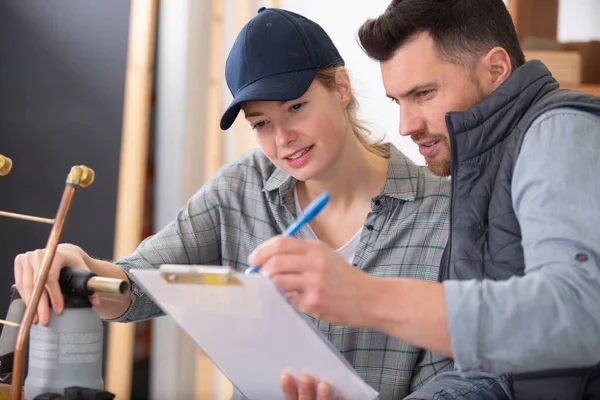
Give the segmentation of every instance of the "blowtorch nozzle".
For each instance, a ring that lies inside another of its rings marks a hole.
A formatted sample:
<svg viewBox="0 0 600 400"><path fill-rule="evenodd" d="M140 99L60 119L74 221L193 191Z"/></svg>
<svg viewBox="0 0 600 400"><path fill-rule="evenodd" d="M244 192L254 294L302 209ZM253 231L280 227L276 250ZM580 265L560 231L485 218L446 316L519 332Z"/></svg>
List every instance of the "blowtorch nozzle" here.
<svg viewBox="0 0 600 400"><path fill-rule="evenodd" d="M129 290L129 283L125 280L112 278L100 277L96 276L90 278L87 283L87 289L92 292L99 292L119 294L126 294Z"/></svg>
<svg viewBox="0 0 600 400"><path fill-rule="evenodd" d="M129 291L129 284L126 280L113 278L101 277L90 271L68 267L64 267L60 273L59 283L63 293L67 295L89 296L95 293L103 293L124 294Z"/></svg>

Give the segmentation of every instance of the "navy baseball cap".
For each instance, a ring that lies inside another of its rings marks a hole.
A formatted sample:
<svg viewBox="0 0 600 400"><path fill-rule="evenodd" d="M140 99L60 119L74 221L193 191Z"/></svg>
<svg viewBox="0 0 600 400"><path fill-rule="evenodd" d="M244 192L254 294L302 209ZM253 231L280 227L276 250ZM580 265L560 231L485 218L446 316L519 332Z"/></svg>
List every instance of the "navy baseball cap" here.
<svg viewBox="0 0 600 400"><path fill-rule="evenodd" d="M225 70L226 82L234 99L222 116L220 126L222 130L228 129L233 123L239 113L242 103L250 101L288 101L302 96L310 86L320 68L336 65L344 65L344 61L328 35L318 24L298 14L281 9L261 7L256 16L242 28L227 58Z"/></svg>

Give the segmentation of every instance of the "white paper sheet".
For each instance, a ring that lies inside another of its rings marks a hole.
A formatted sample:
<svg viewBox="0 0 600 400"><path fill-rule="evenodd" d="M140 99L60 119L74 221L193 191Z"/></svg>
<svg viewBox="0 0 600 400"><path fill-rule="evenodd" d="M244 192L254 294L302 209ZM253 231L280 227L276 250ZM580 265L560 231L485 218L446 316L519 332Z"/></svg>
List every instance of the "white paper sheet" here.
<svg viewBox="0 0 600 400"><path fill-rule="evenodd" d="M177 284L169 283L161 276L158 270L131 270L132 275L164 312L170 315L247 398L255 400L279 399L283 397L280 388L280 374L288 373L296 377L305 372L313 376L316 381L323 380L332 386L332 398L342 397L348 400L364 400L375 399L378 393L363 381L356 372L330 343L297 311L285 299L268 277L257 274L247 275L235 272L235 276L243 284L234 286L181 283Z"/></svg>

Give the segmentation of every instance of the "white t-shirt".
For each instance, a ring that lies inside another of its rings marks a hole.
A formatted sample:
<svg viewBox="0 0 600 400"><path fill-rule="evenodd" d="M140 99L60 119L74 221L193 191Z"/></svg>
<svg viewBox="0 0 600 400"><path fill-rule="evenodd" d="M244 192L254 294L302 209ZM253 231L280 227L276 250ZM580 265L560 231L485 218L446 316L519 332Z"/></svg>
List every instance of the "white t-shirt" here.
<svg viewBox="0 0 600 400"><path fill-rule="evenodd" d="M357 247L359 243L362 230L362 226L355 235L345 244L335 251L342 256L349 264L352 264ZM296 188L294 188L294 196L295 206L297 217L303 214L302 210L300 207ZM304 225L308 230L313 239L318 240L317 236L312 229L309 224Z"/></svg>

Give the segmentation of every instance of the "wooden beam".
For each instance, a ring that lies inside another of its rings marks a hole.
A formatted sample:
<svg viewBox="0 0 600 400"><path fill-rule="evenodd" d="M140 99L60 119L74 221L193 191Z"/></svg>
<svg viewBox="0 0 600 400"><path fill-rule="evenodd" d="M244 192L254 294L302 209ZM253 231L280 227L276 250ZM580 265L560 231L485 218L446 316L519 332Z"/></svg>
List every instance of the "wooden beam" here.
<svg viewBox="0 0 600 400"><path fill-rule="evenodd" d="M146 185L146 175L149 140L150 113L154 64L156 21L158 0L131 0L123 118L120 161L114 248L114 260L119 259L133 252L142 240L142 231ZM128 400L131 396L135 327L134 323L125 324L111 323L109 329L106 374L106 389L115 394L117 399Z"/></svg>
<svg viewBox="0 0 600 400"><path fill-rule="evenodd" d="M529 36L543 37L557 39L558 11L558 4L559 0L508 0L507 5L509 11L511 15L520 39Z"/></svg>
<svg viewBox="0 0 600 400"><path fill-rule="evenodd" d="M257 147L257 143L249 125L243 117L243 111L234 122L228 133L234 139L230 141L232 148L229 153L235 157ZM235 14L234 27L235 31L234 36L238 33L247 22L256 15L258 8L256 2L252 2L244 0L237 0ZM275 7L273 0L263 3L269 8Z"/></svg>
<svg viewBox="0 0 600 400"><path fill-rule="evenodd" d="M223 111L222 96L222 86L224 71L223 53L224 17L224 0L211 0L210 45L208 56L209 67L208 72L208 84L206 94L207 101L206 122L204 129L205 134L204 161L204 182L209 180L223 164L224 147L223 134L219 125L220 119ZM196 352L196 376L195 399L200 400L215 399L215 373L216 369L210 359L198 348Z"/></svg>
<svg viewBox="0 0 600 400"><path fill-rule="evenodd" d="M210 43L209 58L209 76L207 92L207 114L205 130L206 137L204 158L205 160L205 181L209 180L223 164L223 135L219 125L223 110L222 101L222 85L224 72L223 51L223 40L224 0L212 0Z"/></svg>

